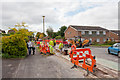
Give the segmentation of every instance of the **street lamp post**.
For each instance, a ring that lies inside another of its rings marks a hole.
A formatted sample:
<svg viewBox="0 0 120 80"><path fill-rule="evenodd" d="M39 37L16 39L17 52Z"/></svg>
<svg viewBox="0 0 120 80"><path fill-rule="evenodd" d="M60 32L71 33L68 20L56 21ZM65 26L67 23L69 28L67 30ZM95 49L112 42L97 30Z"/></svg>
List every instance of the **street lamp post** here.
<svg viewBox="0 0 120 80"><path fill-rule="evenodd" d="M43 17L43 32L45 35L45 31L44 20L45 16L41 16Z"/></svg>

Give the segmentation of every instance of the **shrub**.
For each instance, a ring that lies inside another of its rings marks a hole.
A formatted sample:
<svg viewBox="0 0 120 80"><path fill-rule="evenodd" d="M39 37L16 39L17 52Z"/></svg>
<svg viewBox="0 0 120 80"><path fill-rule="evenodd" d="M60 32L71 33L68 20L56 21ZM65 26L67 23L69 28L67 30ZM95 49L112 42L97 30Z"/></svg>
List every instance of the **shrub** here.
<svg viewBox="0 0 120 80"><path fill-rule="evenodd" d="M61 39L63 37L59 36L56 36L55 39Z"/></svg>
<svg viewBox="0 0 120 80"><path fill-rule="evenodd" d="M107 41L103 44L108 45L112 45L116 42L112 41Z"/></svg>
<svg viewBox="0 0 120 80"><path fill-rule="evenodd" d="M96 40L92 43L92 45L96 45L99 44Z"/></svg>
<svg viewBox="0 0 120 80"><path fill-rule="evenodd" d="M27 52L26 41L25 43L24 37L23 39L20 35L16 34L15 35L7 36L2 37L2 51L3 57L13 57L13 58L17 57L21 57L26 56Z"/></svg>

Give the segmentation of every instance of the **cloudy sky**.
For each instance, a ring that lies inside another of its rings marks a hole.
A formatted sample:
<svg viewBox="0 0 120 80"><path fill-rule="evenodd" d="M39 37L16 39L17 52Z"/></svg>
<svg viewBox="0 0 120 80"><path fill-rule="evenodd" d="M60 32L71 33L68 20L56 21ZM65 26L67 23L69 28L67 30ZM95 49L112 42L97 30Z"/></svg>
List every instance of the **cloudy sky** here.
<svg viewBox="0 0 120 80"><path fill-rule="evenodd" d="M55 30L53 31L58 31L58 29L62 26L76 25L99 26L109 29L114 29L114 30L118 29L118 1L120 0L1 0L0 5L1 5L0 10L1 10L0 13L1 18L0 22L1 29L8 31L8 27L15 27L13 26L17 23L21 23L22 21L26 22L29 26L28 29L32 31L37 31L42 32L42 16L45 16L45 24L46 30L49 26L51 27Z"/></svg>

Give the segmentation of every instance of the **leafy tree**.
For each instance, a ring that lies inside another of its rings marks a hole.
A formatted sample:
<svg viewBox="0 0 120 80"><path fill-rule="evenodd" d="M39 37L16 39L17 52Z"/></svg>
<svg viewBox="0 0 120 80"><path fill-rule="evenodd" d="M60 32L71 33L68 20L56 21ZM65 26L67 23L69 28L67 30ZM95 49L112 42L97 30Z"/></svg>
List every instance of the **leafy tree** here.
<svg viewBox="0 0 120 80"><path fill-rule="evenodd" d="M59 36L56 36L55 39L61 39L63 37Z"/></svg>
<svg viewBox="0 0 120 80"><path fill-rule="evenodd" d="M44 34L42 32L39 37L40 38L42 39L44 36Z"/></svg>
<svg viewBox="0 0 120 80"><path fill-rule="evenodd" d="M58 34L62 37L64 37L64 31L68 28L66 26L62 26L60 29L59 27L60 31L59 29Z"/></svg>
<svg viewBox="0 0 120 80"><path fill-rule="evenodd" d="M39 32L37 32L36 36L38 39L41 33Z"/></svg>
<svg viewBox="0 0 120 80"><path fill-rule="evenodd" d="M49 29L48 27L46 31L48 36L51 37L52 37L53 33L53 30L50 26Z"/></svg>
<svg viewBox="0 0 120 80"><path fill-rule="evenodd" d="M53 32L52 38L56 38L54 37L58 36L56 32Z"/></svg>
<svg viewBox="0 0 120 80"><path fill-rule="evenodd" d="M24 27L28 27L28 24L27 26L25 22L20 23L22 24L18 23L14 26L16 27L20 27L19 28L23 26Z"/></svg>

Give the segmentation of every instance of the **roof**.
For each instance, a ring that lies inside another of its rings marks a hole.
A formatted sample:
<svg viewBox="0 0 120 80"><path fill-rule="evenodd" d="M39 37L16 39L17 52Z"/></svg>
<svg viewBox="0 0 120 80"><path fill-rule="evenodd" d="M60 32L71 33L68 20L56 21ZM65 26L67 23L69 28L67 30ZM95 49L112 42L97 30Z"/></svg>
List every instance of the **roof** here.
<svg viewBox="0 0 120 80"><path fill-rule="evenodd" d="M107 29L97 26L82 26L70 25L72 27L78 31L83 30L107 30Z"/></svg>
<svg viewBox="0 0 120 80"><path fill-rule="evenodd" d="M119 35L120 35L120 30L110 30L110 31L115 33Z"/></svg>

